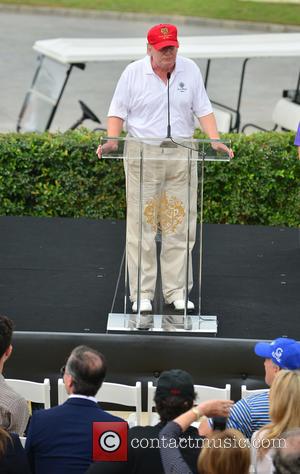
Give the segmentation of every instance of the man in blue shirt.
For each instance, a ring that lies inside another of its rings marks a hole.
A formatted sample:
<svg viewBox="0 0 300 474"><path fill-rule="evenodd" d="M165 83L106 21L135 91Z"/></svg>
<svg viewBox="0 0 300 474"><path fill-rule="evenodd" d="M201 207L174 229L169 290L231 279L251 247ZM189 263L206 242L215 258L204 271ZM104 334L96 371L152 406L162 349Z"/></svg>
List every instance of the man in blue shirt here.
<svg viewBox="0 0 300 474"><path fill-rule="evenodd" d="M263 392L251 395L240 400L236 403L230 411L226 426L228 428L235 428L242 432L246 437L250 439L253 433L265 425L270 422L269 409L269 389ZM278 372L282 369L295 370L300 368L300 345L297 341L287 338L278 338L270 343L263 342L257 343L254 350L257 355L264 358L265 376L265 382L270 387ZM208 435L212 430L212 420L209 419L205 422L201 423L200 430L201 435Z"/></svg>

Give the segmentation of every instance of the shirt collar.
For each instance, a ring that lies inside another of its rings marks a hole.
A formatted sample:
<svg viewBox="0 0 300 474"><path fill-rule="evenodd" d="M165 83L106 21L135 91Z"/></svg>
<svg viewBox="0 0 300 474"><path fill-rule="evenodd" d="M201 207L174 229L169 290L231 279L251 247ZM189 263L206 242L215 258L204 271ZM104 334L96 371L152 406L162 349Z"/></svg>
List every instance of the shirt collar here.
<svg viewBox="0 0 300 474"><path fill-rule="evenodd" d="M70 399L71 398L77 398L86 399L92 401L96 403L98 403L97 399L93 396L88 396L77 394L70 394L68 398Z"/></svg>
<svg viewBox="0 0 300 474"><path fill-rule="evenodd" d="M144 59L144 70L145 74L155 74L152 68L151 63L150 57L148 54Z"/></svg>

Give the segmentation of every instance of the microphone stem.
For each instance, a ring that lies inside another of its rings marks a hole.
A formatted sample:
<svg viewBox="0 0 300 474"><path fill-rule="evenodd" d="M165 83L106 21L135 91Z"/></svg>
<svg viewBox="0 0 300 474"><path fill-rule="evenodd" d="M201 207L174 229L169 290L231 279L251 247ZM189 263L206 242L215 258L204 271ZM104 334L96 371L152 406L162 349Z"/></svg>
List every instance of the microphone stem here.
<svg viewBox="0 0 300 474"><path fill-rule="evenodd" d="M167 138L171 138L171 132L170 115L170 92L169 83L171 74L169 71L167 74L167 111L168 115L167 116L168 123L167 128Z"/></svg>

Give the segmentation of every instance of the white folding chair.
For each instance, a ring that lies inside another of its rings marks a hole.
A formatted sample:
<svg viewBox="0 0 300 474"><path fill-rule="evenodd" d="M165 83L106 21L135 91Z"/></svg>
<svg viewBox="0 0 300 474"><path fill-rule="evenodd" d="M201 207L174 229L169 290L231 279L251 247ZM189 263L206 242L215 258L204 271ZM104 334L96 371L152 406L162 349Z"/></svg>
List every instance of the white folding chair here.
<svg viewBox="0 0 300 474"><path fill-rule="evenodd" d="M15 379L4 379L7 383L13 390L19 394L26 400L30 402L42 404L44 405L44 408L51 408L50 393L50 380L47 378L45 378L43 383L39 383L31 381Z"/></svg>
<svg viewBox="0 0 300 474"><path fill-rule="evenodd" d="M245 398L245 397L257 394L262 393L270 389L247 389L246 385L242 385L241 388L241 398Z"/></svg>
<svg viewBox="0 0 300 474"><path fill-rule="evenodd" d="M142 406L141 399L141 382L136 382L135 386L106 382L104 382L96 395L96 399L100 402L103 402L115 404L123 406L134 406L136 411L128 416L127 421L130 427L140 425L141 421ZM68 397L62 377L58 381L58 403L60 404L65 402Z"/></svg>
<svg viewBox="0 0 300 474"><path fill-rule="evenodd" d="M147 407L148 425L149 425L153 426L159 422L159 418L158 414L152 411L152 409L155 405L154 399L156 388L151 381L148 381L147 400Z"/></svg>
<svg viewBox="0 0 300 474"><path fill-rule="evenodd" d="M63 383L63 378L59 378L58 381L58 403L59 405L64 403L68 398L68 394L65 388L64 381Z"/></svg>
<svg viewBox="0 0 300 474"><path fill-rule="evenodd" d="M196 394L196 403L198 404L204 401L209 400L217 399L222 400L230 400L231 394L231 384L226 384L225 388L221 388L202 385L194 385L194 389ZM152 409L155 405L154 401L154 397L156 389L152 382L148 382L148 402L147 406L148 420L148 424L153 426L159 422L159 418L157 414L152 412Z"/></svg>
<svg viewBox="0 0 300 474"><path fill-rule="evenodd" d="M207 400L212 400L216 399L221 400L230 400L231 396L231 385L226 383L225 388L222 388L202 385L194 385L194 388L197 395L196 399L196 403L200 403Z"/></svg>

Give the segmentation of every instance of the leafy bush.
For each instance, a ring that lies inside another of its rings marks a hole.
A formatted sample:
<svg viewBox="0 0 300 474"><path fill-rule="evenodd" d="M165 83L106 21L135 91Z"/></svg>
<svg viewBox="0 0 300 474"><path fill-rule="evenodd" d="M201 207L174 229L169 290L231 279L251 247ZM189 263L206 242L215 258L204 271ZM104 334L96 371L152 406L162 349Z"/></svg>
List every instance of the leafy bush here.
<svg viewBox="0 0 300 474"><path fill-rule="evenodd" d="M219 223L265 225L282 225L298 227L300 222L300 162L297 158L297 148L293 145L295 133L264 132L246 136L241 134L228 136L232 141L235 157L228 165L221 163L212 162L206 166L205 185L205 221Z"/></svg>
<svg viewBox="0 0 300 474"><path fill-rule="evenodd" d="M126 206L123 165L121 160L98 160L95 153L99 140L99 135L85 130L78 130L62 134L0 134L0 215L56 216L124 219ZM300 218L300 162L297 158L296 148L293 144L294 133L285 133L268 132L245 136L241 134L226 135L232 142L236 157L229 163L208 162L205 166L205 221L213 223L252 224L298 226Z"/></svg>

